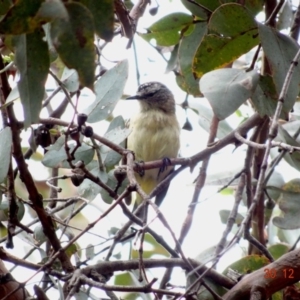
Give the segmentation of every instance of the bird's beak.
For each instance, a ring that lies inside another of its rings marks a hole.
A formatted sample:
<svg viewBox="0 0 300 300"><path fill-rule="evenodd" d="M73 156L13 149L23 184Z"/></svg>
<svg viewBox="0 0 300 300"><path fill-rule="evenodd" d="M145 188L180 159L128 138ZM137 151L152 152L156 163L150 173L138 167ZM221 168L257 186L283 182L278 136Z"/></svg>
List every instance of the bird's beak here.
<svg viewBox="0 0 300 300"><path fill-rule="evenodd" d="M126 98L126 100L132 100L137 99L137 95L133 96L131 96Z"/></svg>
<svg viewBox="0 0 300 300"><path fill-rule="evenodd" d="M138 93L137 95L131 96L126 98L126 100L140 100L141 98L141 97Z"/></svg>

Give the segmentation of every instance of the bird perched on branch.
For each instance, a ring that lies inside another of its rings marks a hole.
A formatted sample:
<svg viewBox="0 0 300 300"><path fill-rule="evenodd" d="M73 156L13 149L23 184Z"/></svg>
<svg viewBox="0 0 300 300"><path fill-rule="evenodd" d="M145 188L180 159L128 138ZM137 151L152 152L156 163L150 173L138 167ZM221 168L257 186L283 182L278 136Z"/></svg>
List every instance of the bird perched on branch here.
<svg viewBox="0 0 300 300"><path fill-rule="evenodd" d="M145 193L150 194L155 187L173 171L174 167L168 164L168 158L177 158L180 145L180 127L175 112L175 102L174 97L170 90L164 85L158 82L149 82L139 86L138 90L135 96L128 97L127 99L135 99L139 101L140 105L140 112L130 120L130 127L132 131L128 138L127 146L130 150L134 151L136 160L145 162L163 159L163 166L159 169L146 170L141 174L136 174L137 181ZM168 186L156 196L155 205L160 205L166 195ZM137 194L135 209L141 202L141 198Z"/></svg>

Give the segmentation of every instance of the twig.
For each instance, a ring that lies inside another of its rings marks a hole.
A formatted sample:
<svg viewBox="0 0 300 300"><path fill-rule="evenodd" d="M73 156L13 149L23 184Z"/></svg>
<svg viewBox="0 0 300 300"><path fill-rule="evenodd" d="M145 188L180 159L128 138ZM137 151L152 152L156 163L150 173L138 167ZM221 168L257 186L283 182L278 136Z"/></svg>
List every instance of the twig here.
<svg viewBox="0 0 300 300"><path fill-rule="evenodd" d="M300 147L298 147L281 142L273 141L271 141L271 148L276 147L291 152L289 153L293 153L295 151L300 151ZM268 147L264 144L256 143L257 142L247 140L238 133L240 132L235 132L235 136L239 141L252 147L258 149L265 149Z"/></svg>
<svg viewBox="0 0 300 300"><path fill-rule="evenodd" d="M282 108L285 97L292 77L293 71L296 66L300 56L300 50L298 50L291 64L287 74L282 88L279 97L275 113L270 127L268 140L267 141L267 147L264 156L260 174L258 179L257 186L254 198L249 210L242 223L239 231L238 231L236 239L239 239L242 235L244 231L246 225L249 221L258 201L263 193L267 163L271 147L272 147L272 140L276 137L277 129L277 124Z"/></svg>
<svg viewBox="0 0 300 300"><path fill-rule="evenodd" d="M245 186L246 176L243 172L240 177L240 179L236 192L234 205L231 211L227 221L226 227L223 233L222 237L217 246L215 252L216 256L218 256L225 247L226 242L228 234L230 233L235 222L238 210L239 205L242 198L242 194Z"/></svg>
<svg viewBox="0 0 300 300"><path fill-rule="evenodd" d="M268 25L272 23L275 19L278 12L279 12L285 1L286 0L280 0L280 1L272 12L268 19L266 20L265 25Z"/></svg>
<svg viewBox="0 0 300 300"><path fill-rule="evenodd" d="M11 61L10 63L5 66L5 67L0 70L0 74L5 72L11 68L14 64L14 61Z"/></svg>
<svg viewBox="0 0 300 300"><path fill-rule="evenodd" d="M197 203L206 179L206 174L210 158L210 156L207 156L203 161L200 169L200 173L197 179L195 188L192 200L189 206L186 218L185 219L182 226L180 235L179 240L180 245L182 244L191 226L193 219L193 217L196 206L195 204ZM211 124L209 136L208 140L207 145L209 145L213 143L216 137L219 121L216 116L214 116L211 122Z"/></svg>
<svg viewBox="0 0 300 300"><path fill-rule="evenodd" d="M298 4L298 6L294 16L294 20L292 26L291 25L290 36L296 41L297 41L299 36L300 24L300 4Z"/></svg>

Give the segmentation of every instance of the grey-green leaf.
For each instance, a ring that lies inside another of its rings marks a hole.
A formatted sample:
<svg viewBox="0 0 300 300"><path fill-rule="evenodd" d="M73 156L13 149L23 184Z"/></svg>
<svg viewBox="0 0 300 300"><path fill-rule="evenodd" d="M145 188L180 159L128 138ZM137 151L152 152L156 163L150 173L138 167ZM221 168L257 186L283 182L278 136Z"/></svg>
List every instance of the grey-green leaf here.
<svg viewBox="0 0 300 300"><path fill-rule="evenodd" d="M10 161L11 150L12 144L12 135L10 127L7 127L0 131L0 142L1 140L0 147L0 183L3 183L5 178L6 178Z"/></svg>
<svg viewBox="0 0 300 300"><path fill-rule="evenodd" d="M201 22L194 25L194 29L191 34L183 37L180 43L178 54L178 60L180 68L180 75L182 75L182 80L177 80L178 83L180 83L180 87L187 92L195 96L201 96L199 88L199 79L195 79L192 67L195 54L201 42L203 37L207 31L207 25L205 22Z"/></svg>
<svg viewBox="0 0 300 300"><path fill-rule="evenodd" d="M41 104L45 94L45 88L44 88L50 64L47 42L43 41L44 35L43 30L39 28L32 33L20 35L13 38L13 43L15 50L15 61L20 74L20 79L18 82L18 87L20 96L24 111L24 123L25 127L38 122L41 108Z"/></svg>
<svg viewBox="0 0 300 300"><path fill-rule="evenodd" d="M48 167L53 168L58 168L56 167L65 168L70 168L70 166L68 162L67 161L67 156L65 147L62 147L58 150L49 150L45 155L42 161L43 164ZM76 150L75 155L75 160L71 162L74 164L78 161L82 161L86 164L85 165L92 161L94 153L94 149L86 144L83 144ZM75 146L74 144L70 145L69 144L70 151L69 149L70 153L71 153Z"/></svg>
<svg viewBox="0 0 300 300"><path fill-rule="evenodd" d="M213 113L212 109L201 104L201 99L197 98L195 100L191 101L189 101L189 107L190 107L197 110L198 112L198 122L201 127L208 132L210 131L211 121L213 117ZM227 135L233 130L226 120L224 120L219 123L217 134L217 138L222 139L220 138L224 138Z"/></svg>
<svg viewBox="0 0 300 300"><path fill-rule="evenodd" d="M81 185L79 186L78 191L79 195L91 201L95 199L95 197L99 194L102 189L99 185L95 183L88 179L85 179ZM98 161L93 160L90 164L86 166L89 171L95 176L99 177L100 180L105 184L106 184L108 180L108 176L106 172L99 169L99 165Z"/></svg>
<svg viewBox="0 0 300 300"><path fill-rule="evenodd" d="M79 3L72 2L65 4L68 14L68 18L56 18L51 24L51 37L53 44L62 60L69 69L73 68L77 70L80 83L85 86L93 90L94 81L95 63L94 32L93 18L89 10L83 5Z"/></svg>
<svg viewBox="0 0 300 300"><path fill-rule="evenodd" d="M118 100L121 98L128 74L128 62L129 61L125 60L120 62L114 67L106 72L95 84L95 88L96 98L94 102L84 110L84 113L88 115L88 122L92 123L100 121L106 119L112 112Z"/></svg>
<svg viewBox="0 0 300 300"><path fill-rule="evenodd" d="M200 90L209 101L215 114L220 121L226 118L238 109L253 93L257 85L259 77L258 73L255 70L248 72L236 69L229 69L225 69L215 70L207 73L200 79Z"/></svg>
<svg viewBox="0 0 300 300"><path fill-rule="evenodd" d="M271 66L272 74L278 96L280 93L289 68L299 48L298 44L294 40L288 36L280 33L274 29L263 25L259 23L258 29L262 46L265 54ZM299 68L294 68L294 72L283 104L283 109L286 113L291 110L295 102L300 89L299 82L300 84L300 72Z"/></svg>

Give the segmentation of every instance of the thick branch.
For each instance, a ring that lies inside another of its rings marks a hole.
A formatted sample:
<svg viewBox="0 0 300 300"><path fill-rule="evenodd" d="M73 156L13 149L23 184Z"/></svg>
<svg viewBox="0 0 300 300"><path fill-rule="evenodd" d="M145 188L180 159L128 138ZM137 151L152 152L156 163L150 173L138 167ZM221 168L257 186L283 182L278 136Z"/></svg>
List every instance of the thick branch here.
<svg viewBox="0 0 300 300"><path fill-rule="evenodd" d="M258 288L265 291L266 298L272 297L271 295L280 290L299 281L300 279L300 250L298 249L284 255L276 261L248 275L244 276L242 280L235 285L231 290L226 293L223 297L224 300L228 300L249 299L250 293L253 288Z"/></svg>

